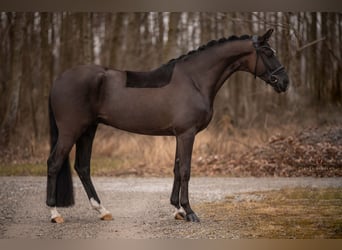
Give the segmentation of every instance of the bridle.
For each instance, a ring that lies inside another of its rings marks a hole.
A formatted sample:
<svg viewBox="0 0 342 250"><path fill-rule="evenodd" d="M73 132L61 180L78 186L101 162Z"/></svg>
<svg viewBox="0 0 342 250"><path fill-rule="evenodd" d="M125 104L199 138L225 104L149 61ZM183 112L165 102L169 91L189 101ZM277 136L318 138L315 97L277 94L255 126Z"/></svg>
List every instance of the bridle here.
<svg viewBox="0 0 342 250"><path fill-rule="evenodd" d="M271 71L270 71L269 67L266 67L266 70L263 74L259 75L261 76L265 74L268 74L266 82L272 84L270 85L274 85L278 83L278 78L276 75L285 70L284 66L281 65L275 69ZM256 51L256 60L254 72L254 76L256 79L257 75L257 68L259 56L261 49L265 48L269 49L273 51L274 54L275 50L270 47L265 45L259 47L258 36L254 35L252 38L253 45ZM266 66L267 64L264 59L263 56L260 56Z"/></svg>

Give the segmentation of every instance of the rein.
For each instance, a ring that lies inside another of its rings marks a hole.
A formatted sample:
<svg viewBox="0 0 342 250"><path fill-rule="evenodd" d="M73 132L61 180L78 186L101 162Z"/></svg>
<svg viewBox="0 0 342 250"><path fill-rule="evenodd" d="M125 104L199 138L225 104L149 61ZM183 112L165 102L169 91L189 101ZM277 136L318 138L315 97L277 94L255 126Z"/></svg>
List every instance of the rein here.
<svg viewBox="0 0 342 250"><path fill-rule="evenodd" d="M256 50L256 55L257 53L255 67L254 72L254 76L256 79L257 75L257 67L259 59L260 49L264 48L271 49L274 53L274 50L268 46L259 46L258 37L256 35L252 37L252 39L253 45ZM272 84L276 84L278 82L278 78L275 76L276 74L281 72L285 70L284 66L281 65L272 71L270 73L268 67L266 67L266 72L261 75L268 73L268 79L267 81ZM266 66L267 65L264 60L262 56L261 57L261 58Z"/></svg>

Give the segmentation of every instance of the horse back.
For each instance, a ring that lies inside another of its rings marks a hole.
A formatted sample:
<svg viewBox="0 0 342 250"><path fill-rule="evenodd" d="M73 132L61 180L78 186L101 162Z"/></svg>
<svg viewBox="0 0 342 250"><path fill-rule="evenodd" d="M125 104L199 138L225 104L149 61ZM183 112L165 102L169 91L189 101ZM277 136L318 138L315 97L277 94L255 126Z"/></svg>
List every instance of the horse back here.
<svg viewBox="0 0 342 250"><path fill-rule="evenodd" d="M126 71L126 87L133 88L158 88L163 87L169 84L170 83L174 68L174 64L167 64L169 65L164 65L152 71L142 72L130 71Z"/></svg>

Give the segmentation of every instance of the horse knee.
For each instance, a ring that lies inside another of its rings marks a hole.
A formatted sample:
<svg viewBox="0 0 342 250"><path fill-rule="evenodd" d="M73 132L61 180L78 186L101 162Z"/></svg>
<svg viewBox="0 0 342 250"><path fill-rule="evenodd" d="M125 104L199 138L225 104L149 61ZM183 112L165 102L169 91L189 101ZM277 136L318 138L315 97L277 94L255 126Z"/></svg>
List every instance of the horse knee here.
<svg viewBox="0 0 342 250"><path fill-rule="evenodd" d="M170 204L176 207L178 206L179 208L179 203L178 199L173 199L175 198L171 197L170 202Z"/></svg>

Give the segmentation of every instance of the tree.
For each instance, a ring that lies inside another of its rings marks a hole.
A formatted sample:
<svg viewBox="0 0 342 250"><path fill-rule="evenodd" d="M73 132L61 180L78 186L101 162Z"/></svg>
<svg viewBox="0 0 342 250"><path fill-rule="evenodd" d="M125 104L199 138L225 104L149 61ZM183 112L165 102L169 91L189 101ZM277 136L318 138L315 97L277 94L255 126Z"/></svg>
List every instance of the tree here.
<svg viewBox="0 0 342 250"><path fill-rule="evenodd" d="M175 12L171 12L169 18L169 23L167 41L164 47L163 53L165 61L167 59L171 59L177 56L179 52L177 44L177 36L179 35L179 31L178 26L181 14L182 13Z"/></svg>
<svg viewBox="0 0 342 250"><path fill-rule="evenodd" d="M24 35L23 37L25 19L23 13L16 13L14 17L14 22L13 27L10 28L10 33L11 49L10 47L12 57L11 66L10 92L9 93L8 104L4 119L3 120L1 126L1 137L0 135L1 142L0 144L6 146L9 144L11 135L15 130L19 106L20 98L20 92L22 80L22 58L23 50L22 52Z"/></svg>

